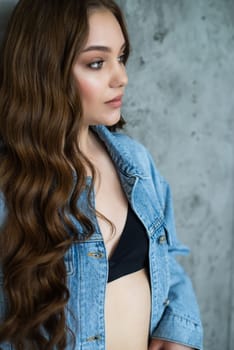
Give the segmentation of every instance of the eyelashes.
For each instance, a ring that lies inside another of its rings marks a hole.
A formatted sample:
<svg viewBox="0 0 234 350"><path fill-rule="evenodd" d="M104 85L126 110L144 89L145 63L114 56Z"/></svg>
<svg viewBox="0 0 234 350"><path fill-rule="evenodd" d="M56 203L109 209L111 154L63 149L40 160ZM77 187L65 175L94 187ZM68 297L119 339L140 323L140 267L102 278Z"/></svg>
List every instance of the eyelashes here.
<svg viewBox="0 0 234 350"><path fill-rule="evenodd" d="M98 59L94 61L88 64L87 63L87 67L93 70L99 70L103 67L103 63L104 64L106 60L102 59ZM119 64L120 63L125 65L127 60L127 56L125 53L121 55L118 57Z"/></svg>
<svg viewBox="0 0 234 350"><path fill-rule="evenodd" d="M99 60L95 61L91 63L88 64L87 67L94 70L98 70L102 68L104 61L105 60Z"/></svg>
<svg viewBox="0 0 234 350"><path fill-rule="evenodd" d="M121 55L118 57L119 62L124 63L122 64L126 64L127 59L127 55L125 53Z"/></svg>

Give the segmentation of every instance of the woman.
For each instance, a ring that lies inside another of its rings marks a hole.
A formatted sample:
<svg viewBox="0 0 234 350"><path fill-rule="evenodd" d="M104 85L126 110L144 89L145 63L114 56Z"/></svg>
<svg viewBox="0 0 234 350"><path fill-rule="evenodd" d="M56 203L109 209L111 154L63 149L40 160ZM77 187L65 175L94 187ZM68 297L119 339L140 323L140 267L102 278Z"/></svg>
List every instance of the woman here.
<svg viewBox="0 0 234 350"><path fill-rule="evenodd" d="M1 204L1 265L0 306L1 318L0 339L1 349L42 349L171 350L202 349L201 324L194 294L189 280L171 255L186 252L176 239L169 187L157 171L150 156L143 146L116 130L124 125L120 112L125 88L128 80L125 65L129 52L129 40L122 14L118 6L111 0L20 0L14 11L8 27L2 51L0 77L0 133L2 141L0 169Z"/></svg>

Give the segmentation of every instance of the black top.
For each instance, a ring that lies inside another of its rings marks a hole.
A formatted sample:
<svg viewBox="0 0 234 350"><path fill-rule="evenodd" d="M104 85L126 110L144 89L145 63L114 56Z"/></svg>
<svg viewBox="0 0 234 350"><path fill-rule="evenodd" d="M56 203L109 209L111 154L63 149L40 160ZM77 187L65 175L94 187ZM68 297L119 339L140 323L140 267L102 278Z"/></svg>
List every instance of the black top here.
<svg viewBox="0 0 234 350"><path fill-rule="evenodd" d="M133 211L129 204L126 223L117 246L113 254L109 260L109 271L108 282L110 282L125 275L135 272L145 267L148 267L148 253L149 243L145 228L139 219Z"/></svg>

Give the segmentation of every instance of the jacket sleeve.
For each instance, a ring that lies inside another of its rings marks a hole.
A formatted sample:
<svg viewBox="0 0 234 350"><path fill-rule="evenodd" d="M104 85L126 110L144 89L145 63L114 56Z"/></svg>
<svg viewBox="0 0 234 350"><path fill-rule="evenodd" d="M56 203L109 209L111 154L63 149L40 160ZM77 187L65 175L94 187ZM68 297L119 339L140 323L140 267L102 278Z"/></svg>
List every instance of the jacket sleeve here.
<svg viewBox="0 0 234 350"><path fill-rule="evenodd" d="M176 260L175 255L186 255L189 251L185 246L180 243L177 237L175 226L174 215L171 192L168 183L158 174L151 157L149 155L151 163L151 174L153 175L155 183L161 187L163 200L162 204L164 213L164 226L170 241L168 247L169 277L170 275L169 291L167 305L161 318L155 329L151 335L152 338L158 338L177 343L196 349L203 350L203 332L199 309L193 287L191 281L180 264ZM160 177L160 183L158 180Z"/></svg>

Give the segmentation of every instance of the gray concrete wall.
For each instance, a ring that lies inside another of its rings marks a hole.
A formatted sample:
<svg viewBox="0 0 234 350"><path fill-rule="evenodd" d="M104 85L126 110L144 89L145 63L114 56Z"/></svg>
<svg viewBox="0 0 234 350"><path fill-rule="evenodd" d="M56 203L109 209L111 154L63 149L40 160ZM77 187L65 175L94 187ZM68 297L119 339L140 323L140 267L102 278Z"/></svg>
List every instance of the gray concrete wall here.
<svg viewBox="0 0 234 350"><path fill-rule="evenodd" d="M192 251L189 259L183 259L182 263L192 278L198 297L205 329L205 350L234 350L234 287L233 282L234 264L232 253L234 246L233 233L233 139L234 109L233 89L234 81L234 1L218 0L126 0L118 0L126 14L132 41L133 52L128 67L130 80L124 113L129 122L128 131L150 149L161 172L169 181L173 190L178 236L191 247Z"/></svg>
<svg viewBox="0 0 234 350"><path fill-rule="evenodd" d="M204 349L209 350L234 350L234 258L232 258L234 246L233 231L233 152L234 100L233 96L234 74L234 0L117 0L126 14L132 43L132 55L128 65L129 85L125 100L124 115L128 122L128 132L147 146L152 153L160 171L169 181L173 191L178 234L183 241L191 247L192 251L190 258L180 260L192 278L199 302L205 330ZM6 19L14 1L0 0L0 35L5 25Z"/></svg>

